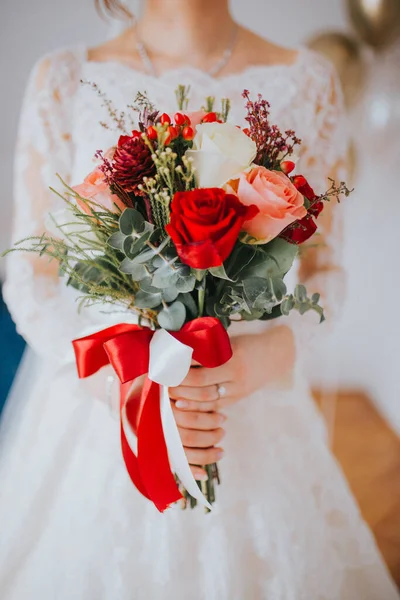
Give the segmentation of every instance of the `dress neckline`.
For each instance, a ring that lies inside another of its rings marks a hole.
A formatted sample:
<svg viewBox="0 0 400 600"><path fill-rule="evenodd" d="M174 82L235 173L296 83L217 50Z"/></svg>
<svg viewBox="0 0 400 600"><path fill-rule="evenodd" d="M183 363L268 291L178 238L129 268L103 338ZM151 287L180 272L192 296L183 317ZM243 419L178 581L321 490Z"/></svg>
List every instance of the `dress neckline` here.
<svg viewBox="0 0 400 600"><path fill-rule="evenodd" d="M89 48L83 45L83 63L88 66L92 66L95 68L104 68L111 67L141 78L155 82L161 82L173 79L186 78L191 74L195 79L200 78L216 84L247 77L254 73L275 73L278 71L286 71L290 72L298 68L303 62L310 51L304 47L293 48L297 51L296 59L291 63L250 65L239 71L216 77L201 69L190 65L169 69L156 76L143 70L130 66L129 64L112 59L102 61L89 59Z"/></svg>

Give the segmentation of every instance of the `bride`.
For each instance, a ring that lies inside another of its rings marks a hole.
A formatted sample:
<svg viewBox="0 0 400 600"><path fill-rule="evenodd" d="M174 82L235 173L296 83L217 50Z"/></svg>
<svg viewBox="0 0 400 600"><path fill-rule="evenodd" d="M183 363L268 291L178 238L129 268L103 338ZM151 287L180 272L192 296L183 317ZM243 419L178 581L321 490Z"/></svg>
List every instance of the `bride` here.
<svg viewBox="0 0 400 600"><path fill-rule="evenodd" d="M71 343L86 328L110 323L113 317L92 308L77 312L75 292L59 280L53 263L15 253L9 259L5 296L18 328L39 357L36 368L13 399L3 423L0 508L2 517L0 560L0 595L3 600L154 600L189 598L195 600L393 600L399 596L343 477L328 448L324 428L304 377L301 359L318 326L305 320L283 319L273 325L236 323L232 330L233 360L215 370L193 369L180 387L170 390L174 412L188 458L200 480L205 474L197 465L219 461L223 480L213 512L206 516L202 510L184 511L177 504L162 515L134 489L124 468L119 446L119 426L110 407L111 373L106 369L88 382L79 381L70 355ZM141 19L134 27L126 10L115 0L102 0L103 9L126 17L126 29L119 37L96 48L75 47L54 52L40 61L31 74L24 104L16 160L16 205L14 234L17 239L44 231L47 213L58 209L57 196L48 190L57 184L56 172L77 185L92 168L89 156L113 144L112 122L100 98L82 80L93 82L119 108L131 103L137 92L146 90L151 100L163 110L174 112L174 91L178 84L191 85L191 107L200 107L207 95L232 98L232 122L243 122L242 89L259 92L272 103L272 118L283 128L293 128L303 141L298 169L325 189L327 176L341 174L344 152L341 94L335 77L324 61L308 51L283 49L234 24L226 0L147 0ZM340 245L335 207L324 213L322 242L302 255L298 277L313 290L323 291L331 316L340 299L341 275L333 250Z"/></svg>

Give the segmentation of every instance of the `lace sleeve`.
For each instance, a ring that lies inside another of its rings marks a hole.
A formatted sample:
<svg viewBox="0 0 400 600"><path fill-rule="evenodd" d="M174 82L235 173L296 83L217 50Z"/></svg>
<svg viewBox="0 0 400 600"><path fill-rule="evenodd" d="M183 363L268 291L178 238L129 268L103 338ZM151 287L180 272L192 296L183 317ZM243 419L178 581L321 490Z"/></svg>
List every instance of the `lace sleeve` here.
<svg viewBox="0 0 400 600"><path fill-rule="evenodd" d="M33 70L28 83L21 116L15 163L15 204L13 234L13 241L45 232L45 220L47 213L56 209L62 201L50 190L50 186L59 187L57 173L70 180L73 151L70 126L74 94L79 81L79 57L71 51L62 51L41 60ZM59 279L57 272L57 264L28 253L13 252L7 260L4 295L10 311L20 333L38 354L54 357L65 355L75 334L79 331L81 318L78 314L76 305L65 289L65 282Z"/></svg>
<svg viewBox="0 0 400 600"><path fill-rule="evenodd" d="M305 79L306 86L307 102L313 109L308 127L307 142L303 145L297 171L303 173L312 183L318 193L326 191L330 186L329 177L337 181L346 180L346 163L347 141L345 112L341 88L334 70L325 60L313 55L312 64ZM317 326L317 316L311 313L302 317L296 314L290 317L303 352L306 345L315 338L327 332L336 318L343 304L345 292L345 277L341 265L343 207L338 206L336 200L326 203L323 211L318 220L318 232L310 244L301 247L299 274L299 280L306 285L309 293L317 292L321 294L321 302L324 307L328 322L321 327Z"/></svg>

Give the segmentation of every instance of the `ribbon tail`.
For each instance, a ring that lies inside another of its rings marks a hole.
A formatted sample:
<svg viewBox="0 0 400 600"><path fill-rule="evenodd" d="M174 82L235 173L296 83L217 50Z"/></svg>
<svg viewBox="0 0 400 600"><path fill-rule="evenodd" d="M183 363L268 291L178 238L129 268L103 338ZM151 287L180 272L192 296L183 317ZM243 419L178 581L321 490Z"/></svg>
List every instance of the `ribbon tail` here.
<svg viewBox="0 0 400 600"><path fill-rule="evenodd" d="M126 435L124 430L124 426L121 419L121 445L122 453L126 468L128 472L130 479L141 494L148 499L151 500L151 499L144 485L140 472L139 465L137 457L132 450L130 446Z"/></svg>
<svg viewBox="0 0 400 600"><path fill-rule="evenodd" d="M182 498L174 476L171 470L161 418L161 407L160 386L147 378L143 391L146 398L142 411L137 431L138 443L138 463L143 483L151 499L157 508L161 512Z"/></svg>
<svg viewBox="0 0 400 600"><path fill-rule="evenodd" d="M176 473L184 487L200 504L212 511L212 506L207 500L199 488L189 466L172 410L167 386L162 386L161 395L161 415L162 423L171 469Z"/></svg>
<svg viewBox="0 0 400 600"><path fill-rule="evenodd" d="M121 446L122 453L127 471L131 480L139 492L145 497L150 500L151 499L148 493L141 477L138 459L129 442L125 429L128 428L134 429L127 413L127 404L125 399L129 394L131 382L127 384L122 384L120 388L121 399L120 404L120 424Z"/></svg>

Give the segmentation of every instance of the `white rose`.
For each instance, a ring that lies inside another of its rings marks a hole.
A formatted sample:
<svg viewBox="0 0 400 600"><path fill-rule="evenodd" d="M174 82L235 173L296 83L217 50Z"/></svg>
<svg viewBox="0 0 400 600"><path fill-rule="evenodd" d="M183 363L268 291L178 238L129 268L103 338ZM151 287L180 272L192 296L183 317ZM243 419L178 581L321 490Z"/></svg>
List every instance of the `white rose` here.
<svg viewBox="0 0 400 600"><path fill-rule="evenodd" d="M187 157L193 159L193 165L196 170L196 177L199 187L219 187L248 168L254 159L257 151L255 142L248 137L242 130L230 123L204 123L197 126L196 135L193 141L193 149L186 151Z"/></svg>

